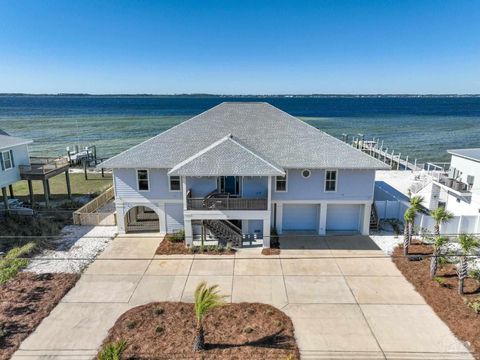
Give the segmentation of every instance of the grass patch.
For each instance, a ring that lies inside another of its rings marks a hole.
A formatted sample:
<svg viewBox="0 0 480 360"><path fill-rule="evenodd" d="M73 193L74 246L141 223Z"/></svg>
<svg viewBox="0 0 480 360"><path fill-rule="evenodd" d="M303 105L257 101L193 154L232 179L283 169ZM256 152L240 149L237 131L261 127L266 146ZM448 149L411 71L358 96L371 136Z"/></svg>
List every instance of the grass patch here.
<svg viewBox="0 0 480 360"><path fill-rule="evenodd" d="M24 258L34 253L37 247L35 243L32 242L20 247L12 248L0 261L0 285L4 284L14 277L23 269L28 265L28 260Z"/></svg>
<svg viewBox="0 0 480 360"><path fill-rule="evenodd" d="M54 237L58 236L65 225L71 223L71 214L60 214L53 217L31 216L21 216L13 214L0 218L0 227L2 230L1 235L6 237L0 239L0 252L6 252L15 247L23 246L28 243L33 242L40 248L48 247L50 240L48 237ZM37 236L39 238L30 238Z"/></svg>
<svg viewBox="0 0 480 360"><path fill-rule="evenodd" d="M83 173L70 173L70 179L72 195L77 196L89 195L93 197L104 191L109 187L112 186L112 179L109 177L102 178L100 173L88 173L89 180L85 180ZM53 198L64 198L67 194L67 190L65 176L60 174L51 178L49 181L51 194ZM15 196L29 197L28 185L27 181L23 180L15 183L13 186ZM33 181L32 183L36 201L44 201L43 185L41 181Z"/></svg>

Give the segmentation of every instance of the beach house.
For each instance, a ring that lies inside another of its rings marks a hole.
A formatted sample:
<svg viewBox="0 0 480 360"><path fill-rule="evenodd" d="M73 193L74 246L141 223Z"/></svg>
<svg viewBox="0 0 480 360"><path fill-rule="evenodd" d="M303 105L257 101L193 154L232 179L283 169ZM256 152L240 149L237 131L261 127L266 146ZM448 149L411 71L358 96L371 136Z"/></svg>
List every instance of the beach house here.
<svg viewBox="0 0 480 360"><path fill-rule="evenodd" d="M170 233L184 229L187 242L191 244L194 237L207 233L213 237L246 238L253 236L263 240L263 247L270 247L270 234L273 227L278 233L345 234L368 234L374 192L375 170L388 168L385 164L289 114L267 103L225 102L107 160L99 166L113 169L118 229L120 233L146 230Z"/></svg>
<svg viewBox="0 0 480 360"><path fill-rule="evenodd" d="M3 209L8 209L9 205L7 189L8 187L10 193L10 197L13 197L13 184L21 179L20 168L23 165L29 165L30 163L28 148L28 144L32 143L32 140L30 140L12 136L0 129L0 187L2 190L2 201Z"/></svg>
<svg viewBox="0 0 480 360"><path fill-rule="evenodd" d="M428 209L433 210L440 206L444 207L449 211L458 216L467 215L478 216L480 213L480 148L473 148L469 149L463 149L447 150L452 157L447 170L437 168L429 172L426 182L426 186L419 191L419 194L424 196L425 200L424 204Z"/></svg>

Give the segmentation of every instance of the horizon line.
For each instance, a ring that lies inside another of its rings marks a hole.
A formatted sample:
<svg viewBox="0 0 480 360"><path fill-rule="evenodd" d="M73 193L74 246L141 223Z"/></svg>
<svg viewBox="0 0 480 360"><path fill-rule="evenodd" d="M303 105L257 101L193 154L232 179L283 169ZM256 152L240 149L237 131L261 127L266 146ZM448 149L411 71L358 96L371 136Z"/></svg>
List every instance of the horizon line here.
<svg viewBox="0 0 480 360"><path fill-rule="evenodd" d="M131 96L156 97L480 97L480 93L466 93L462 94L454 93L362 93L322 93L300 94L291 93L279 94L226 94L204 93L180 93L166 94L144 93L84 93L80 92L41 93L4 92L3 92L1 92L0 96L102 96L106 97L110 96L127 97Z"/></svg>

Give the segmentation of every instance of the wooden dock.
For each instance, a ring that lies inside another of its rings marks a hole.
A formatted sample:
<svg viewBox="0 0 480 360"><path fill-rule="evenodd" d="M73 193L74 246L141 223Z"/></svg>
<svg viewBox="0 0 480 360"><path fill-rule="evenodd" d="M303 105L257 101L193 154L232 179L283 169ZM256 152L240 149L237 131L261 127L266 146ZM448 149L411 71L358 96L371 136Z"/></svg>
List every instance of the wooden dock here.
<svg viewBox="0 0 480 360"><path fill-rule="evenodd" d="M417 164L417 159L410 159L408 155L403 158L401 152L395 153L395 149L389 149L388 147L384 147L384 143L380 139L366 140L362 136L355 138L353 138L351 144L348 140L348 135L344 134L344 141L351 145L353 147L360 150L369 155L381 161L390 166L392 170L419 171L424 168L424 164ZM413 160L413 162L409 161Z"/></svg>

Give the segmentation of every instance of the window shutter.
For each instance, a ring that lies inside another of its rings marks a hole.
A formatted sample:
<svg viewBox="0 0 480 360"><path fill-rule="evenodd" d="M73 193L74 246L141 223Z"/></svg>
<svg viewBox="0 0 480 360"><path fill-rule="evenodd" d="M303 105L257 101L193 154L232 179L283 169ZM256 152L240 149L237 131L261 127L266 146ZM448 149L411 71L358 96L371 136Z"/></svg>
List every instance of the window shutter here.
<svg viewBox="0 0 480 360"><path fill-rule="evenodd" d="M13 150L10 150L10 156L12 168L15 167L14 159L13 154Z"/></svg>
<svg viewBox="0 0 480 360"><path fill-rule="evenodd" d="M3 160L3 154L4 153L0 152L0 161L1 169L4 170L5 170L5 168Z"/></svg>

